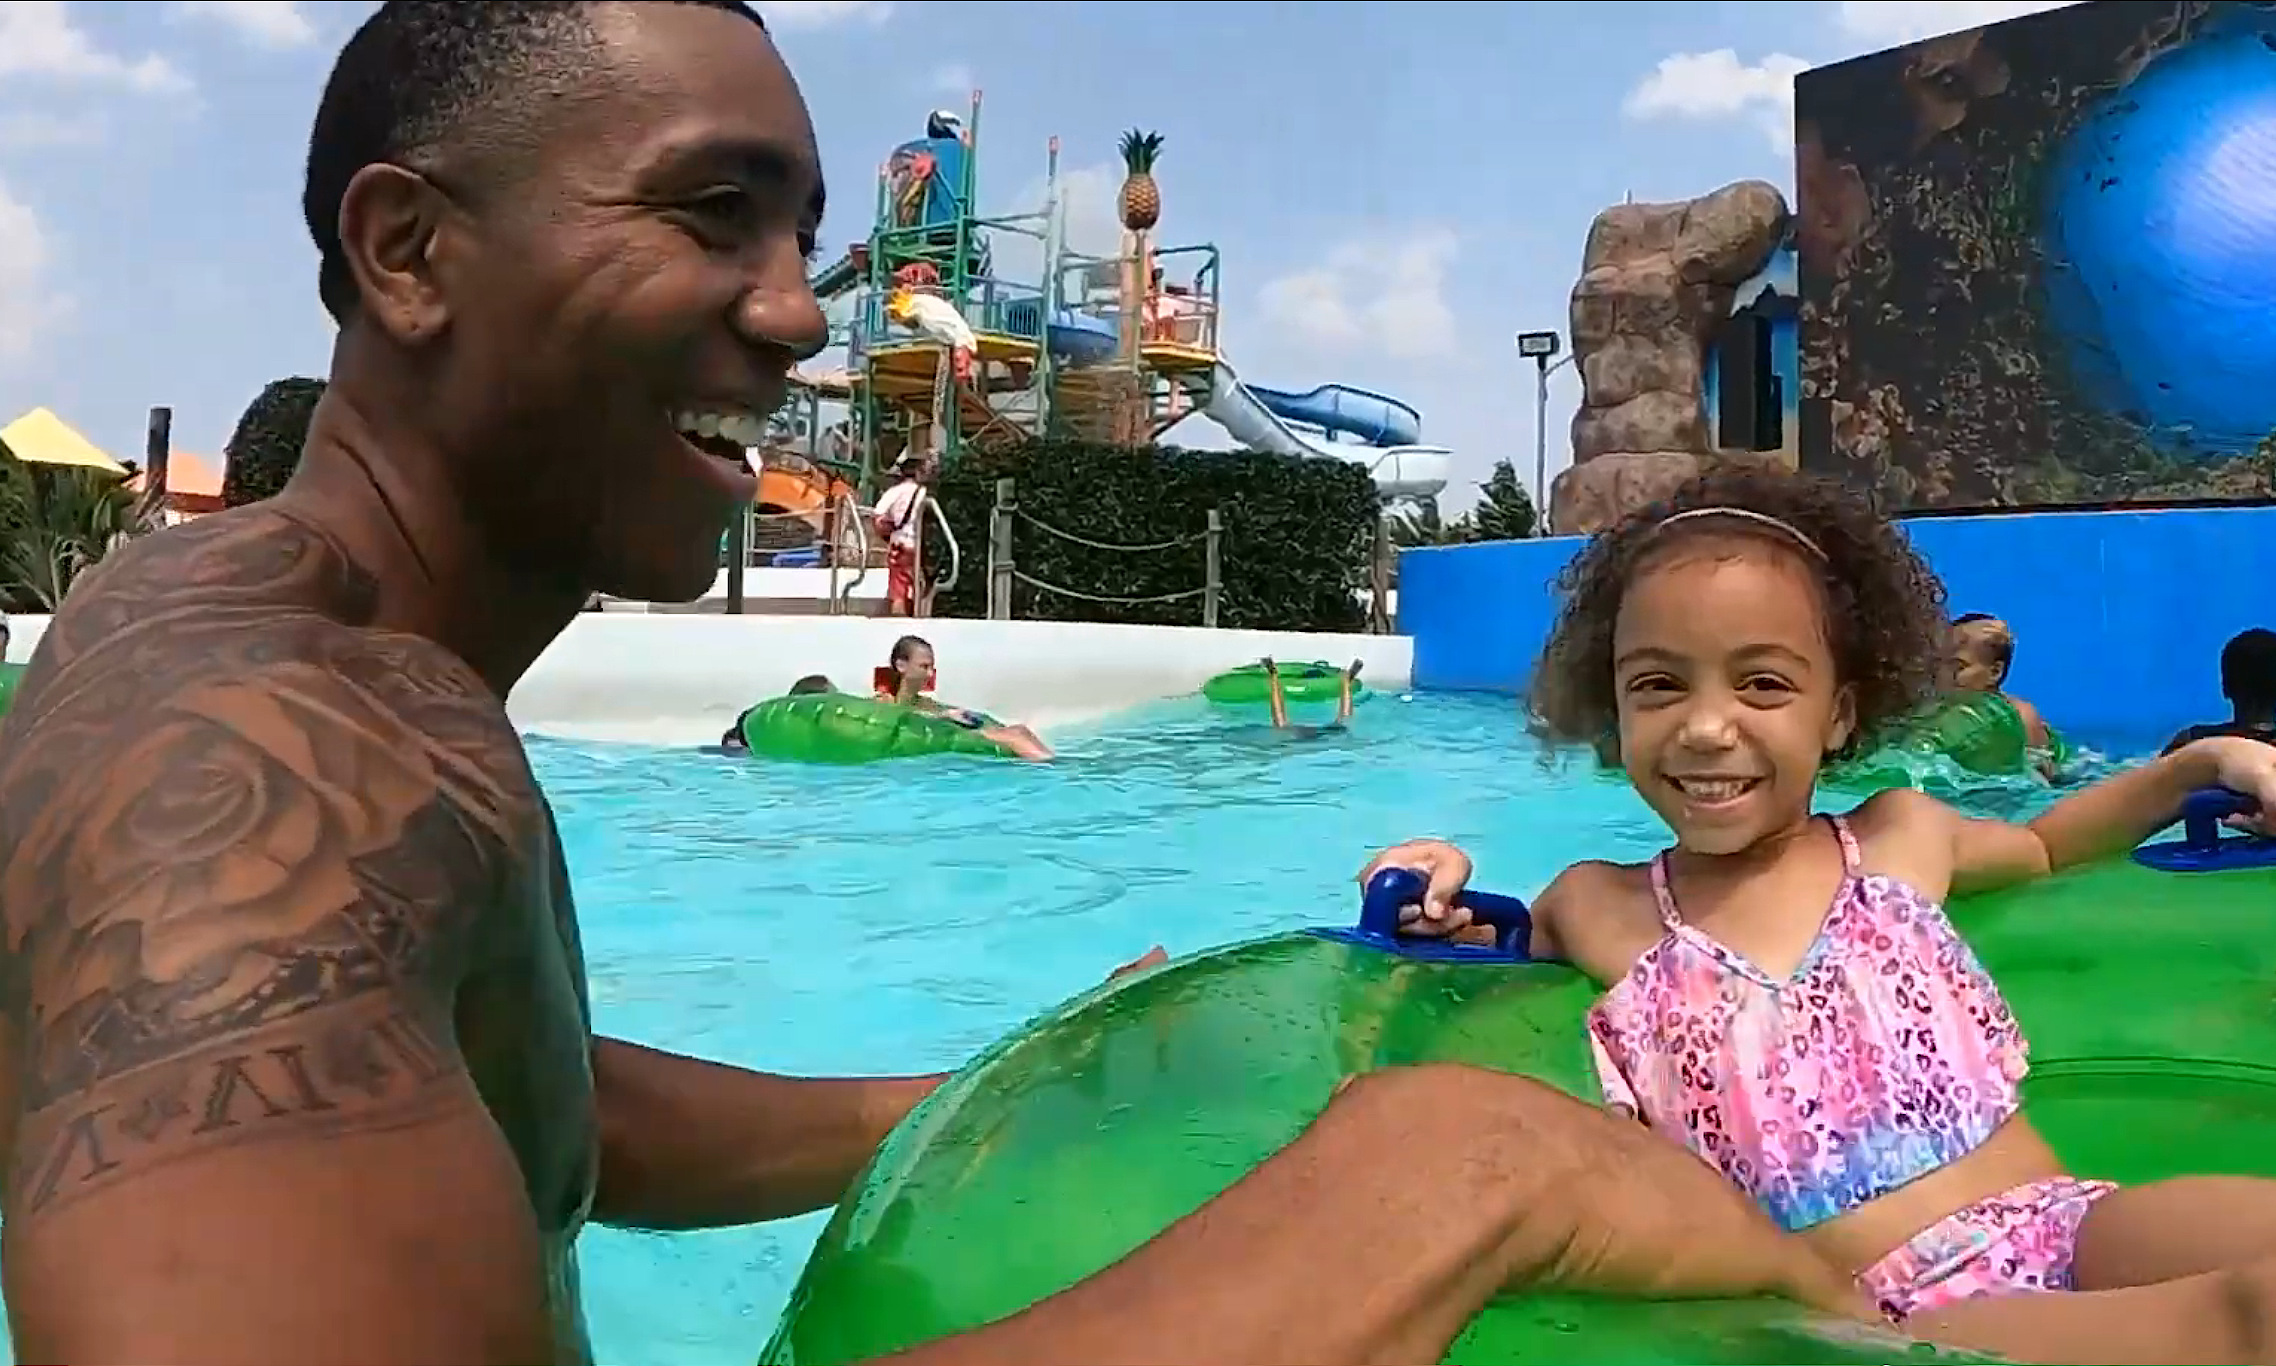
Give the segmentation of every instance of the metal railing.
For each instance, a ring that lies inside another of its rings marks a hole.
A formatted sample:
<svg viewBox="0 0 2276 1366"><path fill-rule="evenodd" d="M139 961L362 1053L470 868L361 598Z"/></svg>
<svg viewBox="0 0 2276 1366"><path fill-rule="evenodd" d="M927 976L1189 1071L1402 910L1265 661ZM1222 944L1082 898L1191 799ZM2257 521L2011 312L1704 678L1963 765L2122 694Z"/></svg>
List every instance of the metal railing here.
<svg viewBox="0 0 2276 1366"><path fill-rule="evenodd" d="M869 517L850 494L840 494L826 513L826 533L828 540L829 582L829 609L832 614L845 614L849 608L851 595L868 576L872 554ZM849 524L853 534L855 574L841 588L839 581L846 532Z"/></svg>
<svg viewBox="0 0 2276 1366"><path fill-rule="evenodd" d="M1118 544L1094 540L1051 525L1017 508L1013 478L997 479L990 521L987 616L993 620L1011 620L1015 585L1091 603L1127 606L1201 599L1201 625L1213 629L1218 622L1222 585L1222 520L1219 508L1207 509L1204 531L1150 544ZM1036 578L1019 570L1013 555L1014 527L1020 520L1046 534L1095 551L1135 554L1159 554L1199 543L1204 543L1204 582L1197 587L1162 594L1125 596L1089 593Z"/></svg>
<svg viewBox="0 0 2276 1366"><path fill-rule="evenodd" d="M940 580L919 596L925 610L919 615L929 615L930 602L935 595L946 592L953 588L959 579L961 570L961 548L957 537L938 501L928 492L920 495L923 506L941 530L949 551L949 562L946 572ZM922 548L920 539L920 569ZM920 575L918 582L923 582Z"/></svg>

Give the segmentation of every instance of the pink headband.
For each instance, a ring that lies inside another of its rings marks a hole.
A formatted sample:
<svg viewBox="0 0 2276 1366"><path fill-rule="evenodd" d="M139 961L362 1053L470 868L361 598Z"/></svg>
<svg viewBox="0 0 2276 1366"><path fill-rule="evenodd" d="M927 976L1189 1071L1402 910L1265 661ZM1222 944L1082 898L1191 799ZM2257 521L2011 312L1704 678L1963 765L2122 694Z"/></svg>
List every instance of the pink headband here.
<svg viewBox="0 0 2276 1366"><path fill-rule="evenodd" d="M1733 506L1707 506L1675 513L1654 525L1647 534L1647 539L1656 538L1673 525L1689 520L1709 518L1731 518L1749 522L1780 534L1821 561L1829 559L1815 540L1782 519L1749 509Z"/></svg>

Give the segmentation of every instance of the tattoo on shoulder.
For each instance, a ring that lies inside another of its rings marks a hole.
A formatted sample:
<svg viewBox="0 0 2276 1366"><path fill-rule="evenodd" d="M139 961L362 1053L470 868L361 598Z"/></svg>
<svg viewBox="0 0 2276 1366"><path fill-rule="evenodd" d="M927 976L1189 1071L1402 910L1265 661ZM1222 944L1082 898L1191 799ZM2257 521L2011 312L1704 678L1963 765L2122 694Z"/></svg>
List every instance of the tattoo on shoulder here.
<svg viewBox="0 0 2276 1366"><path fill-rule="evenodd" d="M57 689L0 752L0 1004L20 1030L15 1079L19 1118L4 1191L6 1217L20 1220L188 1156L281 1137L376 1131L428 1122L465 1096L449 1013L457 986L486 956L484 913L542 876L539 806L522 751L496 700L462 664L425 643L328 624L293 641L222 631L139 662L174 669L179 682L114 694L98 682Z"/></svg>

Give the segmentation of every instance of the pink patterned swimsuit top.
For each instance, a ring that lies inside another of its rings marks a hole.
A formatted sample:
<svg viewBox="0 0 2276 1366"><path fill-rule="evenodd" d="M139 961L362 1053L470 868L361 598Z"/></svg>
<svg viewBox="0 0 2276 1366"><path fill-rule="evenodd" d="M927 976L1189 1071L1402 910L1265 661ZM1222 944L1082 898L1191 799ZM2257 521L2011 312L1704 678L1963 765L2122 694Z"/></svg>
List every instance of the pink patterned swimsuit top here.
<svg viewBox="0 0 2276 1366"><path fill-rule="evenodd" d="M1672 894L1664 852L1651 865L1651 885L1666 933L1589 1012L1588 1023L1606 1103L1639 1118L1720 1170L1787 1230L1806 1228L1865 1203L1971 1152L2017 1111L2028 1047L2007 1003L1937 903L1899 880L1859 872L1858 844L1843 818L1831 817L1846 873L1816 939L1791 977L1781 982L1681 919Z"/></svg>

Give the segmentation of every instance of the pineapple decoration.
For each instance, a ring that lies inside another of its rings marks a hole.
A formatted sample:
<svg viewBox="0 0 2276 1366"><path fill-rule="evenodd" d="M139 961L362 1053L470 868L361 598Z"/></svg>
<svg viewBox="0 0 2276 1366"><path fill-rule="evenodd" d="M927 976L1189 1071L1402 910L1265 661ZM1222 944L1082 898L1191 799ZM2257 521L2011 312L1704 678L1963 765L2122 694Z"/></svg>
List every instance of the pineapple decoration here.
<svg viewBox="0 0 2276 1366"><path fill-rule="evenodd" d="M1120 275L1120 348L1131 388L1113 405L1112 438L1119 445L1137 445L1146 440L1150 426L1150 387L1141 380L1139 358L1144 319L1149 305L1152 254L1148 235L1159 223L1162 205L1159 188L1152 173L1164 142L1162 135L1133 129L1122 136L1119 146L1126 173L1118 197L1119 217L1125 230Z"/></svg>
<svg viewBox="0 0 2276 1366"><path fill-rule="evenodd" d="M1164 141L1162 135L1133 129L1122 136L1119 149L1126 168L1126 175L1120 189L1119 208L1121 223L1130 232L1149 232L1159 223L1162 208L1159 189L1152 173Z"/></svg>

